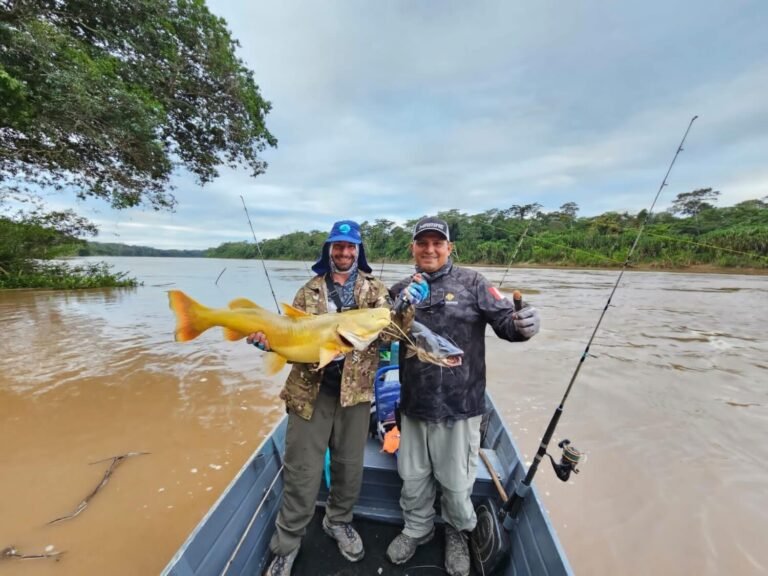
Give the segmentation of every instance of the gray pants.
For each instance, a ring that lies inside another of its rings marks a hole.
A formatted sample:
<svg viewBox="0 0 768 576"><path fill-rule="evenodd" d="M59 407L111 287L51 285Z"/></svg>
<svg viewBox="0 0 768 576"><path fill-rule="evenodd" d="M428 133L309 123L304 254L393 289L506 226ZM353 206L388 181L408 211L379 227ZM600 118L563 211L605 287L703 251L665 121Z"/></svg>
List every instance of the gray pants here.
<svg viewBox="0 0 768 576"><path fill-rule="evenodd" d="M341 407L339 398L328 395L321 392L317 398L311 420L307 421L293 413L289 413L286 440L286 448L283 474L285 487L280 509L276 521L276 529L270 542L271 551L278 555L287 555L298 547L314 514L327 447L331 448L331 486L325 514L332 523L347 523L352 521L353 509L361 488L364 450L370 419L370 403L366 402L350 407Z"/></svg>
<svg viewBox="0 0 768 576"><path fill-rule="evenodd" d="M482 415L454 422L449 425L442 423L430 423L403 415L400 445L398 455L398 471L403 481L400 503L405 520L404 535L419 539L433 529L435 513L434 505L437 483L442 488L441 509L443 519L457 530L472 531L478 521L470 498L476 475L480 443L480 427Z"/></svg>

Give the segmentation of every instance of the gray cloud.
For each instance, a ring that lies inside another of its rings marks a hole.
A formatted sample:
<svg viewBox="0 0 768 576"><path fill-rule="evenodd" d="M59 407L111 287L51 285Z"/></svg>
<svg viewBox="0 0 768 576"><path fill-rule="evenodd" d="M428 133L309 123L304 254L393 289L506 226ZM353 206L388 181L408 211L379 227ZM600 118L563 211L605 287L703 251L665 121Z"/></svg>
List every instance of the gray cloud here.
<svg viewBox="0 0 768 576"><path fill-rule="evenodd" d="M723 205L766 195L765 161L768 139L768 41L762 25L768 15L768 5L760 1L721 2L716 0L636 3L546 1L534 4L443 2L439 3L257 2L210 1L211 11L225 18L241 44L240 56L250 65L265 97L274 103L267 122L281 144L264 155L270 164L266 174L254 180L243 171L224 170L220 179L201 190L184 174L178 177L179 208L175 214L98 212L104 239L118 231L121 241L163 247L203 247L252 238L238 195L245 196L258 237L271 237L295 230L327 229L335 218L387 219L398 221L454 207L469 213L536 201L553 210L569 200L580 204L584 216L609 210L636 211L648 207L691 115L701 115L660 203L662 209L677 193L709 185L721 191Z"/></svg>

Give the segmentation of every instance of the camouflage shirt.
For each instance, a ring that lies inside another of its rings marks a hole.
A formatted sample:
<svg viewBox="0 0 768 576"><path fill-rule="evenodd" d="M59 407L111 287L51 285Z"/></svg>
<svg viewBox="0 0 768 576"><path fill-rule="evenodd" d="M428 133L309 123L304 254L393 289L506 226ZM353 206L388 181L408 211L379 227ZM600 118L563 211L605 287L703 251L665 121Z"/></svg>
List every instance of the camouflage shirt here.
<svg viewBox="0 0 768 576"><path fill-rule="evenodd" d="M389 341L388 337L382 335L365 350L361 352L356 350L346 356L342 373L340 391L340 401L343 408L373 400L373 383L379 360L378 348L382 341ZM315 401L319 392L322 378L322 370L316 370L317 364L294 363L280 396L285 402L288 409L306 420L311 419ZM354 297L358 308L392 308L388 291L384 284L369 274L359 271L354 288ZM321 314L328 313L328 295L324 276L315 276L299 290L293 302L293 306L310 314ZM400 325L410 326L414 313L412 307L407 307L403 317L392 318Z"/></svg>

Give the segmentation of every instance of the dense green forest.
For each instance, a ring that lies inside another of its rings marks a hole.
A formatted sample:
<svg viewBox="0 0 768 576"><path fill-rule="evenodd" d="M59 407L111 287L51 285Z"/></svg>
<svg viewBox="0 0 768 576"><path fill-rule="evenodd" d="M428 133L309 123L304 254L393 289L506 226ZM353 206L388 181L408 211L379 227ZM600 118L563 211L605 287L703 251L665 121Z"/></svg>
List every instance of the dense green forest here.
<svg viewBox="0 0 768 576"><path fill-rule="evenodd" d="M87 241L84 246L78 247L76 251L77 256L129 256L152 257L203 257L207 255L204 250L193 250L159 249L150 247L130 245L118 243L103 243Z"/></svg>
<svg viewBox="0 0 768 576"><path fill-rule="evenodd" d="M578 205L570 201L556 211L544 212L538 204L491 210L475 214L466 214L454 209L437 214L449 223L456 261L469 264L506 265L510 263L561 266L610 267L623 265L647 213L608 212L595 217L578 217ZM678 195L670 210L650 217L632 260L638 266L659 268L682 268L697 266L768 269L768 198L749 200L730 207L715 207L712 203L718 194L709 188ZM379 219L362 224L368 260L406 263L410 259L409 248L413 219L400 226L389 220ZM328 232L315 230L308 232L297 232L262 241L260 245L265 259L311 260L317 257ZM205 252L207 256L225 258L259 258L254 242L224 243Z"/></svg>
<svg viewBox="0 0 768 576"><path fill-rule="evenodd" d="M647 213L608 212L594 217L578 217L578 206L570 201L551 213L543 211L535 204L469 214L453 210L438 213L450 226L456 261L467 264L613 267L622 266ZM635 266L673 270L701 266L708 268L768 270L768 198L750 200L728 207L714 207L711 202L718 195L709 188L679 195L670 210L650 217L632 260ZM175 256L233 258L258 258L259 254L254 242L227 243L207 250L166 250L112 243L87 242L66 231L69 226L79 227L72 214L59 213L20 223L0 216L0 288L48 286L58 288L135 284L134 280L112 276L105 264L91 264L70 269L52 260L68 256ZM406 262L410 260L409 247L414 219L400 226L388 220L361 223L369 259L378 262ZM260 242L264 259L311 260L317 258L328 231L314 231L296 232ZM23 259L39 265L14 270L9 264Z"/></svg>

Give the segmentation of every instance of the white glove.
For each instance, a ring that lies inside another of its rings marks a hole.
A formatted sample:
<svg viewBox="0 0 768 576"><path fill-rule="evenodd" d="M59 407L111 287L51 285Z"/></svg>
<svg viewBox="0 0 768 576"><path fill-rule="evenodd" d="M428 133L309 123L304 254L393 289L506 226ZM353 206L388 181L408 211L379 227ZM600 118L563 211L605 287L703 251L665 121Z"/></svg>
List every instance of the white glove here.
<svg viewBox="0 0 768 576"><path fill-rule="evenodd" d="M513 316L515 327L521 336L527 339L532 337L538 333L540 329L540 317L537 309L531 306L528 306L514 313Z"/></svg>

